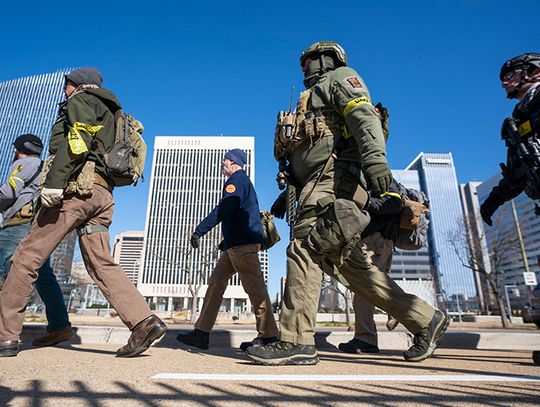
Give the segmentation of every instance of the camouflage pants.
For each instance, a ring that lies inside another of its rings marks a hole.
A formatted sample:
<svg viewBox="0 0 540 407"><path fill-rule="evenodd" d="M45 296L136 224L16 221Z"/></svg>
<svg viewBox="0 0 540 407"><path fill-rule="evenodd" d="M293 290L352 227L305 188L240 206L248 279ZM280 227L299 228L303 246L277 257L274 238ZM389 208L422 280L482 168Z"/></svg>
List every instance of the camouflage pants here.
<svg viewBox="0 0 540 407"><path fill-rule="evenodd" d="M375 307L369 302L359 295L355 294L353 300L353 307L355 315L355 338L359 339L372 345L378 346L378 339L376 325L374 319L374 313ZM392 241L384 238L381 234L377 232L362 240L363 249L371 262L382 272L386 273L390 272L393 254L393 245Z"/></svg>
<svg viewBox="0 0 540 407"><path fill-rule="evenodd" d="M336 277L356 294L361 296L371 303L392 315L414 334L428 326L435 312L434 308L416 296L406 293L385 273L381 272L367 255L361 241L357 242L348 256L343 259L341 250L323 255L314 251L308 244L308 235L323 213L317 213L323 202L328 202L328 198L341 189L339 185L341 175L334 177L334 171L330 170L316 185L308 200L303 204L294 228L295 239L289 244L287 251L287 275L280 319L281 334L280 340L298 344L313 345L320 291L323 271ZM301 204L311 189L309 182L299 195Z"/></svg>

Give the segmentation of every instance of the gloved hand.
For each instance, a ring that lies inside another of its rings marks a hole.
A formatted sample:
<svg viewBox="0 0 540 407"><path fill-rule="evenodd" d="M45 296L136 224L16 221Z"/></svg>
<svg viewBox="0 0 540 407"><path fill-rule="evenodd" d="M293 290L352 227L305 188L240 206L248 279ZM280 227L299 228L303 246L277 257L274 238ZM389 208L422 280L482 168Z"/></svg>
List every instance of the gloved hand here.
<svg viewBox="0 0 540 407"><path fill-rule="evenodd" d="M51 207L60 204L63 199L63 189L49 188L43 188L41 192L41 199L43 206L47 207Z"/></svg>
<svg viewBox="0 0 540 407"><path fill-rule="evenodd" d="M277 198L271 207L270 213L276 217L276 218L283 219L286 213L287 208L286 207L286 193L284 190Z"/></svg>
<svg viewBox="0 0 540 407"><path fill-rule="evenodd" d="M480 209L480 213L482 218L487 225L492 226L492 221L491 217L495 212L504 202L496 195L490 194L486 200L481 204Z"/></svg>
<svg viewBox="0 0 540 407"><path fill-rule="evenodd" d="M198 249L200 246L200 236L194 232L191 236L190 241L191 246L195 249Z"/></svg>
<svg viewBox="0 0 540 407"><path fill-rule="evenodd" d="M369 184L368 187L370 189L372 196L379 197L382 193L387 192L389 188L392 181L392 174L388 167L387 163L381 163L379 164L375 164L364 168L364 172L366 175Z"/></svg>

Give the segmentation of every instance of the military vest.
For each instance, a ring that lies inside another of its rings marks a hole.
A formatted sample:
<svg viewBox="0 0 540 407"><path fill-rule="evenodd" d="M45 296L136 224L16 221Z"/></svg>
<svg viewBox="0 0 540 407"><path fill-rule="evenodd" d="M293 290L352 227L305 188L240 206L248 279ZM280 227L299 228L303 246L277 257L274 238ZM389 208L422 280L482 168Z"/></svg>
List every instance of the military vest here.
<svg viewBox="0 0 540 407"><path fill-rule="evenodd" d="M322 104L319 108L312 105L313 87L301 93L294 113L279 112L274 141L274 155L277 160L284 159L289 161L295 180L303 186L324 166L335 147L335 143L343 134L345 124L342 116L333 109Z"/></svg>

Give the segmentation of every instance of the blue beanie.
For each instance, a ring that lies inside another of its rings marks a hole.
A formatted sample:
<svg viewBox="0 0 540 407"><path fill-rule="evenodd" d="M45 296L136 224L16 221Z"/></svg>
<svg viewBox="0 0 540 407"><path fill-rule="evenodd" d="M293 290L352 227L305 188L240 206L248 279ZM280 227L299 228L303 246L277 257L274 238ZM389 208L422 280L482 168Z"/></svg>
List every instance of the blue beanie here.
<svg viewBox="0 0 540 407"><path fill-rule="evenodd" d="M226 153L224 157L232 161L238 165L242 167L246 164L247 159L247 155L246 154L243 150L239 149L232 149Z"/></svg>

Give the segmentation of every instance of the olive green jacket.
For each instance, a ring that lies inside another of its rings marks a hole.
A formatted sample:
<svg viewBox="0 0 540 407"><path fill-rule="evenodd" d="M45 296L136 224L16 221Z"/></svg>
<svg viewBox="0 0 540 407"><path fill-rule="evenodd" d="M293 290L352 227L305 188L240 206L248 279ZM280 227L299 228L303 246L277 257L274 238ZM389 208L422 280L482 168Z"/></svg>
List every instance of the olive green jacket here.
<svg viewBox="0 0 540 407"><path fill-rule="evenodd" d="M53 126L49 147L50 154L55 156L45 181L45 187L50 188L64 189L67 185L69 180L76 178L86 161L92 161L96 163L95 170L108 180L108 178L102 154L113 146L115 138L115 129L114 112L121 108L120 103L115 95L109 90L102 88L96 89L86 89L81 92L77 92L60 104L59 115ZM69 140L76 134L80 135L86 146L87 151L80 153L74 150ZM80 124L92 126L102 126L95 134L80 129Z"/></svg>

